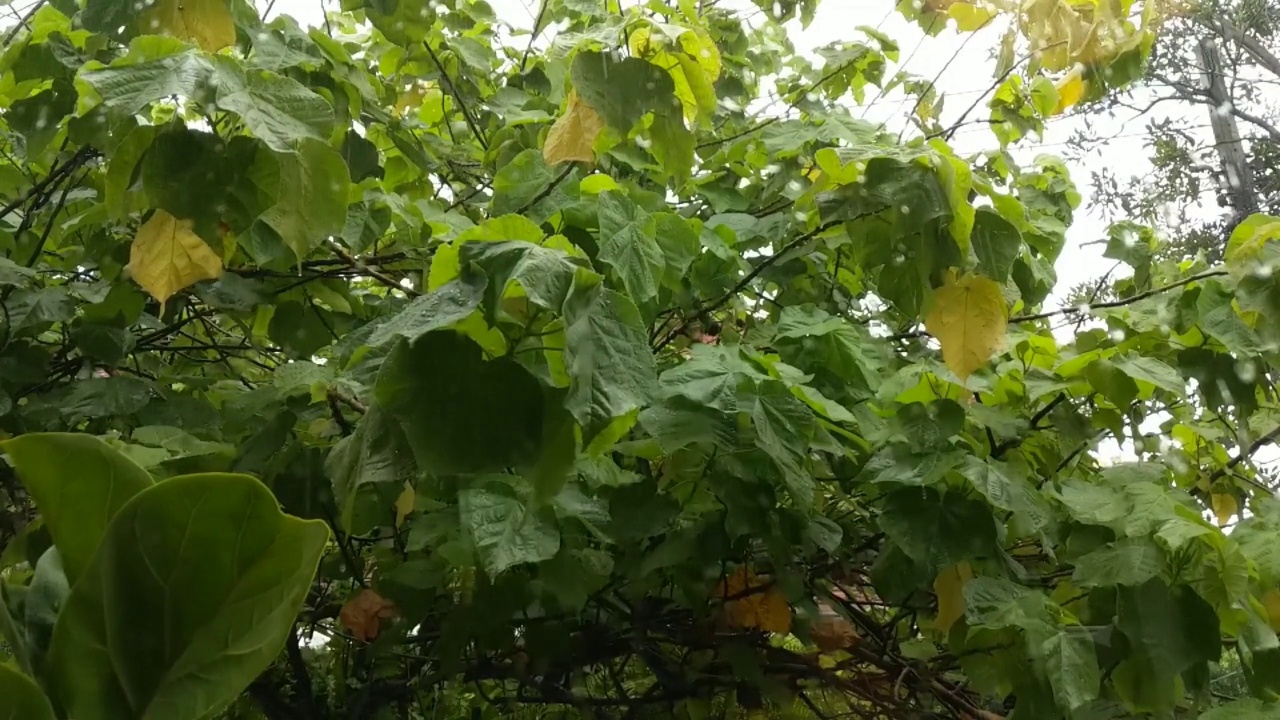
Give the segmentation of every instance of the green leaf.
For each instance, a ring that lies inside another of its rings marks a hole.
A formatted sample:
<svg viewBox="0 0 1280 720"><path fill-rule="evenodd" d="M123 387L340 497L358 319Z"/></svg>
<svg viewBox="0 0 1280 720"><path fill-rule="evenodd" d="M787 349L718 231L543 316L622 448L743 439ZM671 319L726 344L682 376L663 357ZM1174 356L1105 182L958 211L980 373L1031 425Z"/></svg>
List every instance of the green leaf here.
<svg viewBox="0 0 1280 720"><path fill-rule="evenodd" d="M545 517L545 513L528 507L519 497L503 476L487 480L482 479L459 493L459 510L463 526L470 535L488 573L495 576L516 565L543 561L554 557L559 550L561 539L554 520Z"/></svg>
<svg viewBox="0 0 1280 720"><path fill-rule="evenodd" d="M207 474L171 478L139 493L119 510L90 565L75 586L58 621L49 658L49 676L54 695L71 716L83 720L159 719L192 720L208 717L230 703L277 657L300 609L329 535L323 522L299 520L282 514L269 490L247 475Z"/></svg>
<svg viewBox="0 0 1280 720"><path fill-rule="evenodd" d="M322 142L304 139L298 142L296 152L278 153L259 152L250 171L250 178L262 193L275 201L256 221L269 228L290 248L299 260L304 259L314 247L328 237L340 234L345 226L350 181L346 164L334 149Z"/></svg>
<svg viewBox="0 0 1280 720"><path fill-rule="evenodd" d="M995 522L986 503L953 493L944 493L927 488L902 488L887 494L879 520L879 527L913 560L934 570L968 560L993 556L995 545Z"/></svg>
<svg viewBox="0 0 1280 720"><path fill-rule="evenodd" d="M974 224L970 240L974 252L978 261L978 268L982 274L999 282L1004 282L1008 277L1015 259L1021 254L1022 240L1020 230L993 209L985 207L976 209Z"/></svg>
<svg viewBox="0 0 1280 720"><path fill-rule="evenodd" d="M750 414L756 445L773 460L781 471L783 482L796 503L803 508L811 505L814 497L814 483L807 469L808 450L813 431L814 417L811 411L793 395L782 382L770 380L760 383L751 399Z"/></svg>
<svg viewBox="0 0 1280 720"><path fill-rule="evenodd" d="M554 213L554 209L547 211L544 207L547 203L538 201L546 198L560 176L544 160L540 149L530 148L522 152L498 169L493 178L493 199L491 205L491 216L496 217L512 213L519 214L532 212L534 221L540 221Z"/></svg>
<svg viewBox="0 0 1280 720"><path fill-rule="evenodd" d="M1132 586L1141 585L1160 574L1166 565L1165 552L1149 538L1138 537L1122 539L1086 554L1075 562L1075 570L1072 577L1074 583L1084 588L1101 586L1124 585Z"/></svg>
<svg viewBox="0 0 1280 720"><path fill-rule="evenodd" d="M295 80L266 70L243 69L235 59L219 54L216 60L217 105L238 114L252 134L263 141L273 150L283 153L297 150L309 140L326 142L334 124L333 110L326 100ZM344 161L342 176L347 177L346 165Z"/></svg>
<svg viewBox="0 0 1280 720"><path fill-rule="evenodd" d="M598 285L586 291L576 291L564 305L564 314L566 323L565 362L571 381L566 406L582 427L582 440L586 446L615 419L647 406L658 393L657 370L648 343L646 328L635 305L625 296Z"/></svg>
<svg viewBox="0 0 1280 720"><path fill-rule="evenodd" d="M32 327L41 327L49 324L68 321L75 315L75 304L66 288L62 287L21 289L13 294L6 306L9 326L12 332Z"/></svg>
<svg viewBox="0 0 1280 720"><path fill-rule="evenodd" d="M639 119L648 111L674 111L677 118L681 113L671 76L661 68L645 60L633 57L616 57L612 54L590 51L578 52L574 59L571 72L574 88L582 99L602 116L608 125L624 134L628 133Z"/></svg>
<svg viewBox="0 0 1280 720"><path fill-rule="evenodd" d="M380 405L374 404L362 418L351 436L342 439L329 454L325 464L326 473L332 481L334 497L338 508L340 525L352 534L362 534L376 526L389 524L394 501L406 483L412 481L417 474L412 451L401 429Z"/></svg>
<svg viewBox="0 0 1280 720"><path fill-rule="evenodd" d="M6 440L0 447L9 457L18 475L38 507L58 549L68 578L73 582L82 575L107 531L108 525L123 505L135 495L151 486L153 481L148 473L96 437L82 434L60 433L33 433Z"/></svg>
<svg viewBox="0 0 1280 720"><path fill-rule="evenodd" d="M1014 513L1022 522L1026 531L1033 532L1040 530L1050 522L1051 515L1046 501L1024 472L1017 469L1014 465L990 460L984 463L971 456L965 466L965 476L992 506Z"/></svg>
<svg viewBox="0 0 1280 720"><path fill-rule="evenodd" d="M376 347L392 342L399 338L415 341L427 333L449 327L465 319L479 306L488 282L486 276L475 273L453 280L423 296L416 298L408 305L377 327L369 337L367 344Z"/></svg>
<svg viewBox="0 0 1280 720"><path fill-rule="evenodd" d="M600 250L599 259L609 265L632 298L639 303L644 303L657 296L659 280L664 273L665 263L662 250L656 239L656 220L621 192L610 190L599 195Z"/></svg>
<svg viewBox="0 0 1280 720"><path fill-rule="evenodd" d="M1133 379L1148 382L1157 387L1180 396L1186 393L1187 383L1176 370L1157 358L1139 355L1133 355L1113 360L1115 367Z"/></svg>
<svg viewBox="0 0 1280 720"><path fill-rule="evenodd" d="M966 616L971 626L983 626L995 629L1010 627L1020 628L1026 632L1029 646L1036 647L1047 641L1055 631L1051 603L1047 596L1040 592L1003 579L990 577L977 577L966 583L964 589Z"/></svg>
<svg viewBox="0 0 1280 720"><path fill-rule="evenodd" d="M81 88L81 114L85 113L87 101L91 107L95 97L118 117L126 117L137 113L152 102L171 96L181 96L200 102L213 101L215 90L212 80L214 66L210 57L200 52L190 51L132 64L121 64L80 72L76 83L88 85L88 94Z"/></svg>
<svg viewBox="0 0 1280 720"><path fill-rule="evenodd" d="M1198 664L1217 661L1221 653L1221 641L1218 617L1211 606L1193 592L1184 587L1170 589L1161 579L1152 579L1138 586L1120 588L1117 594L1117 611L1116 626L1130 642L1134 671L1158 692L1167 687L1169 705L1173 702L1172 691L1176 676Z"/></svg>
<svg viewBox="0 0 1280 720"><path fill-rule="evenodd" d="M37 684L30 678L5 664L0 664L0 720L55 720L56 717L48 699Z"/></svg>
<svg viewBox="0 0 1280 720"><path fill-rule="evenodd" d="M0 286L13 287L18 287L26 284L32 279L36 277L36 271L18 264L7 258L0 258Z"/></svg>
<svg viewBox="0 0 1280 720"><path fill-rule="evenodd" d="M1263 351L1262 343L1252 328L1248 326L1240 316L1233 304L1233 297L1220 282L1207 282L1201 289L1196 305L1199 315L1199 325L1205 333L1217 340L1232 354L1238 356L1255 356Z"/></svg>
<svg viewBox="0 0 1280 720"><path fill-rule="evenodd" d="M1040 645L1039 650L1053 694L1059 708L1068 715L1098 697L1100 682L1100 673L1092 639L1087 629L1069 627L1051 637Z"/></svg>
<svg viewBox="0 0 1280 720"><path fill-rule="evenodd" d="M468 338L448 330L429 333L413 343L399 342L383 363L374 390L377 400L402 427L421 470L436 474L474 473L531 466L539 456L543 435L542 430L547 400L537 380L510 357L485 360L480 347Z"/></svg>
<svg viewBox="0 0 1280 720"><path fill-rule="evenodd" d="M529 300L545 310L559 311L564 303L577 272L588 272L563 250L520 240L494 242L465 242L459 246L459 259L462 266L473 264L483 270L490 280L486 294L487 314L491 319L499 309L502 298L508 295L515 282Z"/></svg>

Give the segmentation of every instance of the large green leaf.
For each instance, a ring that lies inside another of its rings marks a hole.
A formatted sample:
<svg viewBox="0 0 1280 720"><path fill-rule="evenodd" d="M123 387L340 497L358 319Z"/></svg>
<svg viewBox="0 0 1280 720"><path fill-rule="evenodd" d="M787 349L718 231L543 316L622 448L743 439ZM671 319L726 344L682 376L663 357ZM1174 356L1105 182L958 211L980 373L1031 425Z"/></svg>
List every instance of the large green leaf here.
<svg viewBox="0 0 1280 720"><path fill-rule="evenodd" d="M657 371L640 315L631 299L598 285L588 290L577 292L565 303L566 336L565 362L571 381L566 405L583 429L583 440L586 445L616 418L644 407L656 396L658 389Z"/></svg>
<svg viewBox="0 0 1280 720"><path fill-rule="evenodd" d="M879 527L913 560L936 570L963 561L986 557L993 557L995 553L995 521L986 503L955 493L941 493L931 488L899 488L886 496L879 520Z"/></svg>
<svg viewBox="0 0 1280 720"><path fill-rule="evenodd" d="M401 338L414 341L429 332L445 328L463 320L479 307L488 282L486 276L473 273L453 280L425 295L417 298L407 306L378 326L369 337L368 344L372 346L380 346Z"/></svg>
<svg viewBox="0 0 1280 720"><path fill-rule="evenodd" d="M561 538L553 517L547 517L547 511L529 507L503 475L495 478L478 480L470 487L459 493L459 509L463 526L470 535L487 571L492 575L496 575L513 566L525 563L538 562L554 557L560 548Z"/></svg>
<svg viewBox="0 0 1280 720"><path fill-rule="evenodd" d="M1092 638L1085 628L1065 628L1042 643L1039 649L1039 654L1045 664L1046 674L1059 708L1067 715L1097 698L1100 684L1100 673Z"/></svg>
<svg viewBox="0 0 1280 720"><path fill-rule="evenodd" d="M588 272L563 250L518 240L493 242L465 242L459 248L459 260L462 266L473 264L483 270L489 281L486 300L490 319L496 315L501 299L516 282L529 300L545 310L559 311L564 303L577 272Z"/></svg>
<svg viewBox="0 0 1280 720"><path fill-rule="evenodd" d="M1008 277L1015 259L1019 256L1022 248L1022 239L1021 234L1016 227L992 208L983 207L976 210L970 243L978 260L978 267L984 275L1002 283Z"/></svg>
<svg viewBox="0 0 1280 720"><path fill-rule="evenodd" d="M1148 537L1125 538L1088 553L1076 561L1073 581L1082 587L1121 585L1141 585L1160 574L1166 563L1164 550Z"/></svg>
<svg viewBox="0 0 1280 720"><path fill-rule="evenodd" d="M624 134L649 110L674 110L679 117L679 102L675 96L675 87L670 75L660 67L641 59L632 57L617 57L608 53L586 51L576 54L571 71L574 88L582 99L602 116L609 125Z"/></svg>
<svg viewBox="0 0 1280 720"><path fill-rule="evenodd" d="M599 207L600 239L600 260L610 265L626 291L639 303L647 302L657 294L659 280L664 273L665 263L662 251L656 239L656 220L630 199L616 191L607 191L600 194Z"/></svg>
<svg viewBox="0 0 1280 720"><path fill-rule="evenodd" d="M349 184L348 169L340 154L326 143L304 138L296 144L296 152L259 152L250 171L251 180L265 195L274 198L274 202L257 220L271 229L301 260L326 237L340 234L346 221Z"/></svg>
<svg viewBox="0 0 1280 720"><path fill-rule="evenodd" d="M400 342L386 359L378 375L375 390L377 400L401 426L421 470L437 474L471 473L532 466L540 455L548 399L536 379L511 357L484 360L481 348L468 338L448 330L428 333L414 343Z"/></svg>
<svg viewBox="0 0 1280 720"><path fill-rule="evenodd" d="M59 704L78 720L195 720L209 717L234 700L277 656L303 602L329 534L323 522L299 520L282 514L268 489L249 475L209 474L171 478L136 495L117 514L92 562L74 588L56 626L48 667L49 684Z"/></svg>
<svg viewBox="0 0 1280 720"><path fill-rule="evenodd" d="M30 678L5 664L0 664L0 720L55 720L55 715L48 699L37 684Z"/></svg>
<svg viewBox="0 0 1280 720"><path fill-rule="evenodd" d="M73 582L83 574L106 532L112 519L127 501L152 485L152 478L146 471L96 437L84 434L51 433L24 435L5 441L0 447L9 456L20 478L35 501L59 551L67 577Z"/></svg>
<svg viewBox="0 0 1280 720"><path fill-rule="evenodd" d="M251 133L277 152L288 152L296 149L307 140L327 141L334 124L334 111L325 99L293 79L264 70L244 69L235 59L219 54L216 58L217 103L219 107L237 113ZM316 210L328 210L315 205Z"/></svg>

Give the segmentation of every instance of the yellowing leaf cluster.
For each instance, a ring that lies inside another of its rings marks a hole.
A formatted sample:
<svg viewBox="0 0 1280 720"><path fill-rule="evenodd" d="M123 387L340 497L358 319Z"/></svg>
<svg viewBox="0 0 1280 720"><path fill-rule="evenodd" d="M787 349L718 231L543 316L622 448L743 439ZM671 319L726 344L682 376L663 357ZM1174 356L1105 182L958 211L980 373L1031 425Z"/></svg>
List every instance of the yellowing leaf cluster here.
<svg viewBox="0 0 1280 720"><path fill-rule="evenodd" d="M1215 492L1211 494L1211 505L1219 526L1224 526L1228 524L1230 520L1239 510L1239 504L1235 495L1230 493L1222 492Z"/></svg>
<svg viewBox="0 0 1280 720"><path fill-rule="evenodd" d="M743 629L756 629L779 634L789 633L791 625L791 609L777 585L756 575L752 569L744 565L723 580L717 589L717 596L724 601L724 618L730 626Z"/></svg>
<svg viewBox="0 0 1280 720"><path fill-rule="evenodd" d="M1007 324L1007 315L1005 301L999 285L990 279L977 275L967 275L957 279L949 274L942 287L935 290L925 322L926 330L940 342L944 363L963 381L984 365L1004 347Z"/></svg>
<svg viewBox="0 0 1280 720"><path fill-rule="evenodd" d="M571 91L565 113L552 125L543 148L544 161L550 166L562 162L592 162L594 158L593 144L604 126L604 121L597 111Z"/></svg>
<svg viewBox="0 0 1280 720"><path fill-rule="evenodd" d="M200 281L216 279L222 275L223 269L222 259L194 232L192 220L181 220L163 210L158 210L139 229L131 245L129 269L134 280L158 301L163 303L174 294Z"/></svg>
<svg viewBox="0 0 1280 720"><path fill-rule="evenodd" d="M158 0L155 7L142 18L144 32L155 34L167 34L193 43L203 50L214 52L236 43L236 30L228 5L228 0Z"/></svg>

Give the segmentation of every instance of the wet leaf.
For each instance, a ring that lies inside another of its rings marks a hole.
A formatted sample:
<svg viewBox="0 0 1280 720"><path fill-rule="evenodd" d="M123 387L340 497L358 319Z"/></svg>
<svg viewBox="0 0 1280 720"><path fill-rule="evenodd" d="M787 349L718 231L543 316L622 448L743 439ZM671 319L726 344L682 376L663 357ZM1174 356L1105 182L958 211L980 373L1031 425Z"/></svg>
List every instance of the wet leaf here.
<svg viewBox="0 0 1280 720"><path fill-rule="evenodd" d="M943 286L934 292L931 308L925 318L925 328L941 343L944 362L962 381L983 366L1004 347L1007 318L1005 302L999 285L987 278L976 275L966 275L957 279L949 276Z"/></svg>
<svg viewBox="0 0 1280 720"><path fill-rule="evenodd" d="M589 105L580 99L577 94L571 92L567 106L563 114L553 125L548 134L543 149L544 160L549 165L565 162L582 162L589 163L594 160L593 143L604 126L603 118Z"/></svg>
<svg viewBox="0 0 1280 720"><path fill-rule="evenodd" d="M129 269L134 280L156 299L162 303L178 292L200 281L217 279L223 272L222 259L194 232L192 221L178 219L163 210L158 210L139 229L131 245Z"/></svg>

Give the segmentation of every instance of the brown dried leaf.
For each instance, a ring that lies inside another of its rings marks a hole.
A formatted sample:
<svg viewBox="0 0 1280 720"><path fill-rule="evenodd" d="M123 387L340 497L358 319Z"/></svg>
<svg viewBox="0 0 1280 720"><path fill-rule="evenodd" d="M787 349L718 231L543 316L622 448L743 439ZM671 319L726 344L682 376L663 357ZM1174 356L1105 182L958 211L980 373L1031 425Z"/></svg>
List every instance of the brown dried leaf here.
<svg viewBox="0 0 1280 720"><path fill-rule="evenodd" d="M380 632L381 621L393 618L396 612L393 603L372 590L367 588L362 590L343 605L339 614L340 623L357 641L368 642L377 638Z"/></svg>

